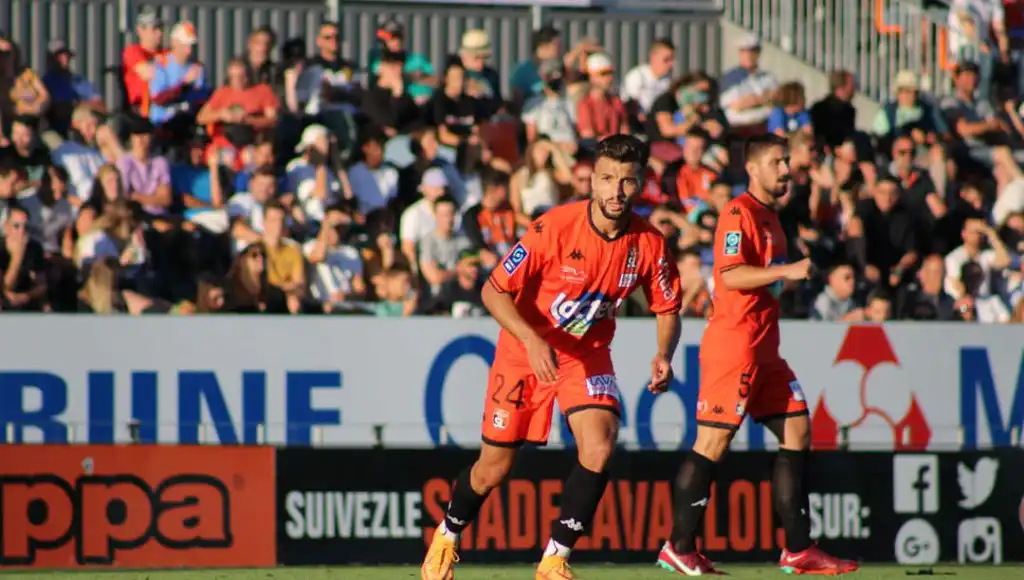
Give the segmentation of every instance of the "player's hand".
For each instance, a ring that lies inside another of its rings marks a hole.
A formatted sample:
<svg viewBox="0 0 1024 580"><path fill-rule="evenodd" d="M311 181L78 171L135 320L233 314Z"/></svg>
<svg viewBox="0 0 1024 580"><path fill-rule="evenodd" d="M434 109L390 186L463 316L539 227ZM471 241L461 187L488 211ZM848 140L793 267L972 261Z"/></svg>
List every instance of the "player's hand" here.
<svg viewBox="0 0 1024 580"><path fill-rule="evenodd" d="M553 383L557 378L557 371L558 365L556 356L551 346L540 337L537 337L524 342L528 360L538 380L543 383Z"/></svg>
<svg viewBox="0 0 1024 580"><path fill-rule="evenodd" d="M792 281L799 281L808 279L810 276L812 264L809 258L805 258L797 262L788 265L784 273L784 279Z"/></svg>
<svg viewBox="0 0 1024 580"><path fill-rule="evenodd" d="M659 353L651 360L651 381L647 389L655 394L659 394L667 391L673 377L674 376L670 361Z"/></svg>

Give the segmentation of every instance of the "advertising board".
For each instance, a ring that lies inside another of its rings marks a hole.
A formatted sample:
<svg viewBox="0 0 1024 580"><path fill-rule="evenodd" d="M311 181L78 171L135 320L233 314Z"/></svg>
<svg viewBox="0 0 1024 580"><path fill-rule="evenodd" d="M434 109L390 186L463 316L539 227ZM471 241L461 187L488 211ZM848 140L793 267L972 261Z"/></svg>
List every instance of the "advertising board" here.
<svg viewBox="0 0 1024 580"><path fill-rule="evenodd" d="M249 567L274 565L274 452L272 448L157 446L127 446L7 445L0 448L0 566L51 568L69 568L85 566L141 568L166 567Z"/></svg>
<svg viewBox="0 0 1024 580"><path fill-rule="evenodd" d="M497 327L492 320L337 318L123 318L46 316L5 319L5 331L20 338L6 344L0 374L0 424L13 442L122 442L131 440L130 422L137 423L137 440L148 443L267 443L293 445L478 446L488 364L493 360ZM968 448L1017 444L1024 419L1024 332L1011 326L923 323L891 324L886 326L783 322L783 352L797 374L811 408L815 447L896 450ZM621 443L635 449L679 449L693 443L700 369L698 354L703 322L687 320L675 365L676 379L669 392L656 397L645 389L656 338L653 319L621 319L612 352L624 411ZM736 446L752 450L771 448L774 443L761 426L747 424L737 435ZM561 418L555 420L552 447L572 441Z"/></svg>
<svg viewBox="0 0 1024 580"><path fill-rule="evenodd" d="M1024 468L1024 450L1006 449L990 453L954 453L816 452L811 463L809 510L812 537L827 551L865 561L928 565L939 562L990 563L1024 560L1024 553L1014 548L1024 542L1024 530L1018 508L1024 495L1024 481L1009 475ZM352 563L418 563L450 499L450 481L476 458L470 450L359 450L286 448L278 450L278 546L280 563L287 565L326 565ZM672 525L671 485L682 456L676 452L618 452L611 465L611 478L590 529L573 551L573 561L631 563L653 562ZM505 485L487 499L477 520L463 534L459 555L465 563L536 562L547 541L551 524L557 517L563 481L573 463L571 453L526 450ZM704 552L718 562L770 562L776 560L786 539L772 505L772 452L731 453L719 468L701 533Z"/></svg>

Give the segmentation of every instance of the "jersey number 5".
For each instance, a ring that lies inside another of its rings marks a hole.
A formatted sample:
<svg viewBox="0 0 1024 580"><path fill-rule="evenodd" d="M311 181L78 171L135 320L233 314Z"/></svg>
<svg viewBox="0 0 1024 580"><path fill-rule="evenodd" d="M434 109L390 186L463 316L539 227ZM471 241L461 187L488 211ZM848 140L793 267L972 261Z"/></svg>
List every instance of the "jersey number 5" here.
<svg viewBox="0 0 1024 580"><path fill-rule="evenodd" d="M491 399L495 404L501 405L503 396L505 402L512 404L518 410L525 406L524 400L525 380L520 380L508 389L505 388L505 381L503 375L496 375L496 381L497 385L492 394Z"/></svg>
<svg viewBox="0 0 1024 580"><path fill-rule="evenodd" d="M739 398L745 399L749 397L752 379L752 373L747 372L741 374L740 381L740 386L738 392Z"/></svg>

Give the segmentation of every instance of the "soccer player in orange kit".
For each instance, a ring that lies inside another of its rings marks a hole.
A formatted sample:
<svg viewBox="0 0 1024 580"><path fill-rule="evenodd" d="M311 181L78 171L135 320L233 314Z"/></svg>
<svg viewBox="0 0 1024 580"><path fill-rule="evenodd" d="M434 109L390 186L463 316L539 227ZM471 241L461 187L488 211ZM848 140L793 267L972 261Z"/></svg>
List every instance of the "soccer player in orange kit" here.
<svg viewBox="0 0 1024 580"><path fill-rule="evenodd" d="M657 561L662 567L689 576L717 573L713 564L696 548L696 535L708 503L715 464L724 456L733 436L747 414L764 425L780 440L772 481L773 502L785 532L785 546L779 564L784 571L799 574L840 574L857 570L857 563L832 557L810 542L806 481L810 426L807 405L798 380L779 352L780 338L778 297L786 281L798 282L809 277L811 266L809 259L787 264L787 243L776 211L777 199L789 193L789 157L786 139L773 135L751 138L746 147L745 163L749 178L749 191L727 203L720 214L714 240L713 310L704 333L700 350L701 378L697 409L697 437L675 481L674 528Z"/></svg>
<svg viewBox="0 0 1024 580"><path fill-rule="evenodd" d="M578 460L563 486L559 516L552 524L551 536L536 572L536 580L567 580L575 578L566 561L575 543L589 525L608 481L606 467L617 441L620 408L619 391L609 349L615 330L614 316L620 304L638 287L644 289L651 310L656 316L657 350L651 363L652 378L648 388L656 393L666 390L674 374L670 362L680 337L680 280L662 234L631 210L632 202L642 191L648 158L648 146L632 136L618 135L601 140L597 148L591 199L556 207L540 217L493 271L482 293L483 302L502 328L487 387L480 458L456 478L447 512L433 539L421 569L423 580L451 580L459 534L477 515L488 493L504 481L522 443L545 444L548 438L556 399L577 441Z"/></svg>

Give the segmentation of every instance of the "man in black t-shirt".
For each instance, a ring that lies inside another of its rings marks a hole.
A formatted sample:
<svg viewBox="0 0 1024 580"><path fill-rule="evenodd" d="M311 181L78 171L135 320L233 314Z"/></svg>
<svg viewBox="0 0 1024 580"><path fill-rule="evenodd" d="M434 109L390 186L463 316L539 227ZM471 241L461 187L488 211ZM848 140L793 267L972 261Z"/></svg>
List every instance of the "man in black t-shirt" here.
<svg viewBox="0 0 1024 580"><path fill-rule="evenodd" d="M38 187L51 162L50 153L36 140L36 119L28 117L16 117L13 121L11 131L10 144L0 150L0 164L6 167L19 167L24 171L32 185Z"/></svg>
<svg viewBox="0 0 1024 580"><path fill-rule="evenodd" d="M455 277L444 284L434 299L433 311L439 314L447 314L457 318L483 316L487 314L481 298L481 291L484 281L480 275L480 258L473 250L463 250L458 257Z"/></svg>
<svg viewBox="0 0 1024 580"><path fill-rule="evenodd" d="M6 221L3 229L4 235L0 249L0 273L3 291L2 306L4 310L17 311L43 311L47 306L47 286L45 272L47 266L42 247L39 242L30 238L28 230L28 214L23 208L13 205L8 208Z"/></svg>

